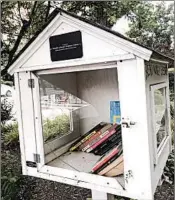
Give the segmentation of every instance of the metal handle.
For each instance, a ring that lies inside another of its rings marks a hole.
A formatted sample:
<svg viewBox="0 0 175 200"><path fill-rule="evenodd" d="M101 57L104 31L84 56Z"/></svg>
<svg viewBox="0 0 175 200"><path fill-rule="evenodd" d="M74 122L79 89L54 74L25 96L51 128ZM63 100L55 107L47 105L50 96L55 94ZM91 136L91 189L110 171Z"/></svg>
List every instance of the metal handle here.
<svg viewBox="0 0 175 200"><path fill-rule="evenodd" d="M129 127L136 124L136 122L128 120L130 119L128 118L124 119L126 118L122 118L121 124L126 126L126 128L131 128Z"/></svg>

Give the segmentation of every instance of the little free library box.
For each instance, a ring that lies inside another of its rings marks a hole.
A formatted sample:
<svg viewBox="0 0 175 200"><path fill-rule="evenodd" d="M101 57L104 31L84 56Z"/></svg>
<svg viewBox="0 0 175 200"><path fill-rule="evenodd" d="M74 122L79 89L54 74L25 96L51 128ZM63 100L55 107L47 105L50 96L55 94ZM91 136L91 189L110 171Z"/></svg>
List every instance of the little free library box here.
<svg viewBox="0 0 175 200"><path fill-rule="evenodd" d="M17 97L18 117L22 167L23 174L90 189L92 190L92 198L96 200L95 193L118 195L134 199L147 200L153 200L155 191L163 172L168 156L171 151L169 87L168 76L168 64L173 61L165 56L134 42L122 35L105 27L60 9L55 9L51 14L48 21L43 27L26 45L19 53L9 69L10 75L14 74Z"/></svg>

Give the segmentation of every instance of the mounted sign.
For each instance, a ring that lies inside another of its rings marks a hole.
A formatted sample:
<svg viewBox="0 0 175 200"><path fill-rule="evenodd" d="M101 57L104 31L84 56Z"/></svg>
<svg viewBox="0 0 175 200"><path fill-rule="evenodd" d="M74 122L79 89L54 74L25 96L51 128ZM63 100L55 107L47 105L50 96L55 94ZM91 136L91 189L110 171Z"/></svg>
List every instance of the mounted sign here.
<svg viewBox="0 0 175 200"><path fill-rule="evenodd" d="M67 60L71 59L80 58L83 56L82 45L82 38L80 30L75 32L73 32L60 35L53 36L49 38L50 44L51 61L55 61Z"/></svg>

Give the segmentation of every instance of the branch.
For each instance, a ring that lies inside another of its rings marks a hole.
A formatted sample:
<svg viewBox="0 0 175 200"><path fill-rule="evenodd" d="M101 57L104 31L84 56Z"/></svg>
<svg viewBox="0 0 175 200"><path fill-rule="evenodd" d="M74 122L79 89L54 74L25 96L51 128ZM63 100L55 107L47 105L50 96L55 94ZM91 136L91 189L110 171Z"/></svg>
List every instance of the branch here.
<svg viewBox="0 0 175 200"><path fill-rule="evenodd" d="M22 22L23 22L23 21L20 10L20 1L17 1L18 9L19 16Z"/></svg>
<svg viewBox="0 0 175 200"><path fill-rule="evenodd" d="M48 0L47 10L46 11L45 21L46 23L49 15L49 14L51 6L51 2L49 1Z"/></svg>
<svg viewBox="0 0 175 200"><path fill-rule="evenodd" d="M6 74L7 73L7 69L8 69L13 59L16 52L17 51L22 39L23 39L24 36L26 32L30 26L31 23L35 12L36 7L38 2L36 0L35 2L30 15L29 20L28 22L24 20L23 19L23 24L21 28L17 38L14 45L9 54L8 64L7 62L7 64L1 72L1 74L2 76Z"/></svg>
<svg viewBox="0 0 175 200"><path fill-rule="evenodd" d="M33 16L35 12L35 11L38 1L36 1L35 0L34 5L33 7L30 15L29 18L30 24L32 22Z"/></svg>

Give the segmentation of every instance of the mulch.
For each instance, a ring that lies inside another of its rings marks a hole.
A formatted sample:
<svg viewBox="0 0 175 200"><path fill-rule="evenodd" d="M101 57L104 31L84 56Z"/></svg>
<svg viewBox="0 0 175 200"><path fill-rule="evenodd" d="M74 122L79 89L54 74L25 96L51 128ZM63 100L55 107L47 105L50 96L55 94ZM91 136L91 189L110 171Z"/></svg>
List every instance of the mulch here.
<svg viewBox="0 0 175 200"><path fill-rule="evenodd" d="M36 178L31 177L35 183L34 185L30 184L29 184L27 189L30 190L30 195L29 199L32 200L87 200L87 198L91 198L91 190L86 189L72 186L55 182ZM174 185L165 182L161 185L163 186L158 186L155 195L155 200L174 200ZM117 198L116 196L116 200L125 200L125 198L120 198L122 197Z"/></svg>

